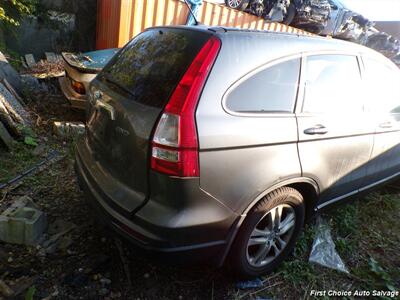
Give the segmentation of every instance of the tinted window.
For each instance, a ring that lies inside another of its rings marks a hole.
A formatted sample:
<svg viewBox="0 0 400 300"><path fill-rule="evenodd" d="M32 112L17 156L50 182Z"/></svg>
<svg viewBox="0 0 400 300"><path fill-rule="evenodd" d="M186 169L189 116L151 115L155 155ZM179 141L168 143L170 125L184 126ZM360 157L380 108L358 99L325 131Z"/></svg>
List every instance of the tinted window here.
<svg viewBox="0 0 400 300"><path fill-rule="evenodd" d="M117 86L129 94L131 99L146 105L157 107L162 107L168 100L174 89L196 55L209 37L209 35L204 33L180 29L159 29L147 31L139 35L127 44L112 60L99 75L99 79L108 82L110 86Z"/></svg>
<svg viewBox="0 0 400 300"><path fill-rule="evenodd" d="M317 55L307 57L305 76L305 95L303 107L303 112L312 113L356 112L363 112L363 102L360 71L356 56L344 55Z"/></svg>
<svg viewBox="0 0 400 300"><path fill-rule="evenodd" d="M236 112L253 112L257 113L264 112L292 112L294 107L300 68L300 59L295 59L277 64L259 72L247 79L234 89L228 96L226 102L227 108Z"/></svg>
<svg viewBox="0 0 400 300"><path fill-rule="evenodd" d="M381 112L400 113L400 71L386 65L374 59L364 58L365 74L365 86L366 96L369 100L369 110L376 112Z"/></svg>

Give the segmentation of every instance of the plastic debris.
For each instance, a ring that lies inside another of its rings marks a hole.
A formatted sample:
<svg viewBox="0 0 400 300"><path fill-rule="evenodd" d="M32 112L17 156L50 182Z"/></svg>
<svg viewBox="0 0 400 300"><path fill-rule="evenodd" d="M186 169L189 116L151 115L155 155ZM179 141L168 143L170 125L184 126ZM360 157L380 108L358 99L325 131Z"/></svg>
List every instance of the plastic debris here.
<svg viewBox="0 0 400 300"><path fill-rule="evenodd" d="M321 218L317 218L317 232L313 243L312 248L310 255L309 261L320 265L329 268L346 273L349 273L341 258L335 249L335 245L331 235L331 231L330 226L326 221Z"/></svg>
<svg viewBox="0 0 400 300"><path fill-rule="evenodd" d="M241 281L236 284L236 287L239 289L249 289L261 287L263 286L263 281L259 278L255 278L257 279L245 281Z"/></svg>

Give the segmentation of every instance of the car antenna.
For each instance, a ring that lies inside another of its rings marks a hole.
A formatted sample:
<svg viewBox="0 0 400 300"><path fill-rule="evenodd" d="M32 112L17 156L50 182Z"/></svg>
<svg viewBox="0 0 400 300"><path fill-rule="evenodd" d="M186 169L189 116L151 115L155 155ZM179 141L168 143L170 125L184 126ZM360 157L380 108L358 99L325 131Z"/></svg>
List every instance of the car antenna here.
<svg viewBox="0 0 400 300"><path fill-rule="evenodd" d="M195 22L195 25L198 25L199 23L190 5L187 0L184 0L185 3L189 10L189 11L193 18Z"/></svg>

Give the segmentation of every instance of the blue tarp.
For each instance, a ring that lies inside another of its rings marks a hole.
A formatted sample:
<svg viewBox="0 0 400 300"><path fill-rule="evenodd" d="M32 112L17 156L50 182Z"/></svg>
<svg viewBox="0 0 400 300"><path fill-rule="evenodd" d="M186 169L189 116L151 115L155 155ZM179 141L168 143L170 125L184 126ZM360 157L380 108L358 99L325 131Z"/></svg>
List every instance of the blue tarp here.
<svg viewBox="0 0 400 300"><path fill-rule="evenodd" d="M197 17L198 12L200 7L202 4L203 0L187 0L191 6L191 8L195 16ZM188 19L187 21L187 25L196 25L196 22L192 15L192 14L189 13Z"/></svg>

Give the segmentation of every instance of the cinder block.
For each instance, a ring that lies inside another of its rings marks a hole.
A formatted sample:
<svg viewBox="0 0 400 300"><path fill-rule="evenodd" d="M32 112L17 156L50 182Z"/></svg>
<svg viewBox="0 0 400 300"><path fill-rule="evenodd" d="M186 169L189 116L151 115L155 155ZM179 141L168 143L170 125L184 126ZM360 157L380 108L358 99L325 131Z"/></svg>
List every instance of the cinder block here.
<svg viewBox="0 0 400 300"><path fill-rule="evenodd" d="M10 243L30 245L34 245L39 239L41 237L47 226L47 219L45 214L41 211L38 208L29 197L25 196L16 200L11 206L0 215L0 240Z"/></svg>

